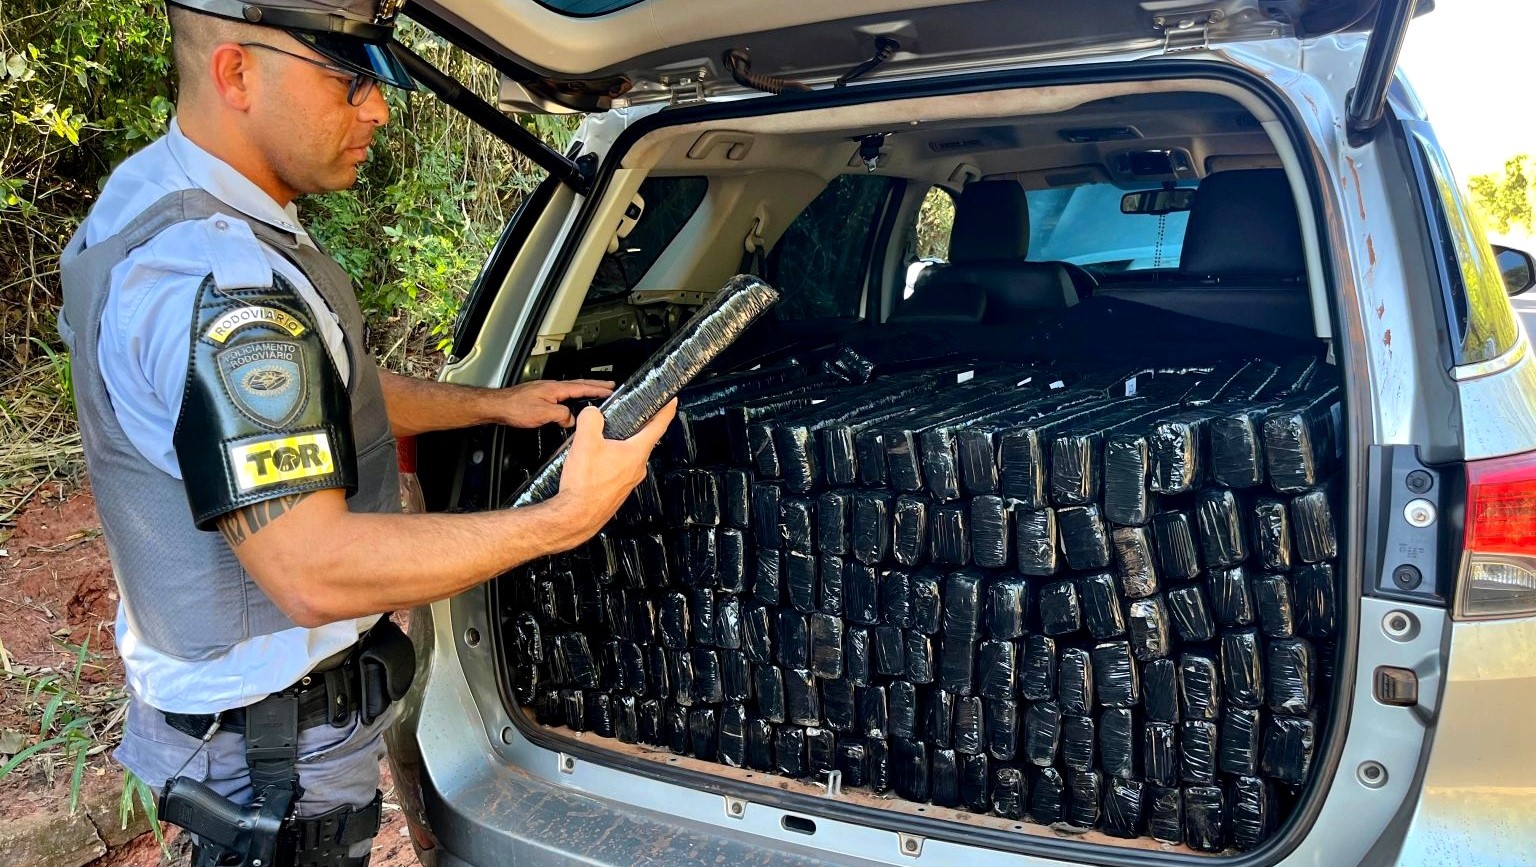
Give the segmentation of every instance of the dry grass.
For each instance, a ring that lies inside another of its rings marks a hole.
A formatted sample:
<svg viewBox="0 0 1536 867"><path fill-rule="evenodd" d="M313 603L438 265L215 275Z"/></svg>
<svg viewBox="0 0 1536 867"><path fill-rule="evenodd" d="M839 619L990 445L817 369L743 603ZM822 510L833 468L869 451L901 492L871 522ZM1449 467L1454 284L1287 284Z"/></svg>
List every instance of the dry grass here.
<svg viewBox="0 0 1536 867"><path fill-rule="evenodd" d="M74 415L68 384L68 362L66 357L43 350L26 363L4 369L0 383L0 533L10 526L26 501L44 485L54 480L77 481L84 469L80 434Z"/></svg>

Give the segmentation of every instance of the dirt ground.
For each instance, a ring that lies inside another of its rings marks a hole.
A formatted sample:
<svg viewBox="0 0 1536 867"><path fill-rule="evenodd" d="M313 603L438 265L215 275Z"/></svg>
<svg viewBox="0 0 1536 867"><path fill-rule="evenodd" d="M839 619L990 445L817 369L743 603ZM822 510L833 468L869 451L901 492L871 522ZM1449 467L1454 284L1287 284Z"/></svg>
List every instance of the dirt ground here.
<svg viewBox="0 0 1536 867"><path fill-rule="evenodd" d="M41 702L29 695L28 683L52 670L72 680L78 664L78 685L70 689L83 713L93 718L90 727L99 749L88 760L82 786L84 793L120 793L123 778L102 744L115 744L121 732L120 696L124 673L113 642L113 625L118 597L91 492L49 485L19 514L13 534L0 527L0 669L7 673L0 680L0 739L20 733L28 744L36 740L42 713ZM0 780L0 823L35 814L66 811L72 766L62 763L52 769L31 760ZM372 867L404 867L417 864L385 765L383 784L386 819L374 844ZM170 845L181 858L166 860L151 833L111 850L91 867L148 867L185 862L184 846ZM77 647L88 650L83 665Z"/></svg>

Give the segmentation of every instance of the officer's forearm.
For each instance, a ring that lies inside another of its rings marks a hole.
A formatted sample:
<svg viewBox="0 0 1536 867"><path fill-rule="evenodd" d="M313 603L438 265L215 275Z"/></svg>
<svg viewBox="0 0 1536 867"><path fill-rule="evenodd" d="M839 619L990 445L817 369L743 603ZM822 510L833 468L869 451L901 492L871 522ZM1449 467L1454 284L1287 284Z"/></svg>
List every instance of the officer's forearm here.
<svg viewBox="0 0 1536 867"><path fill-rule="evenodd" d="M380 371L380 380L392 431L397 438L431 431L457 429L498 421L496 390L437 382Z"/></svg>

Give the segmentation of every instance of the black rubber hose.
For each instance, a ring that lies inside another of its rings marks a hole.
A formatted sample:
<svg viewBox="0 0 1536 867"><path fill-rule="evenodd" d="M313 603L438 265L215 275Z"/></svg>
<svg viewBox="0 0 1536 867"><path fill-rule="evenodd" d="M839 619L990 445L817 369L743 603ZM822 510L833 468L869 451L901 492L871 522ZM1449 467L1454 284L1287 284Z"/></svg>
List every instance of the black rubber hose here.
<svg viewBox="0 0 1536 867"><path fill-rule="evenodd" d="M635 373L600 406L605 418L604 437L618 441L633 436L693 379L781 298L777 290L753 275L739 275L730 279L709 305L696 313ZM558 491L560 475L570 440L539 470L518 495L513 506L523 506L546 500Z"/></svg>
<svg viewBox="0 0 1536 867"><path fill-rule="evenodd" d="M807 92L811 90L809 86L797 80L755 73L751 72L751 62L749 53L746 49L734 48L726 51L723 56L724 64L738 84L777 95L787 92Z"/></svg>

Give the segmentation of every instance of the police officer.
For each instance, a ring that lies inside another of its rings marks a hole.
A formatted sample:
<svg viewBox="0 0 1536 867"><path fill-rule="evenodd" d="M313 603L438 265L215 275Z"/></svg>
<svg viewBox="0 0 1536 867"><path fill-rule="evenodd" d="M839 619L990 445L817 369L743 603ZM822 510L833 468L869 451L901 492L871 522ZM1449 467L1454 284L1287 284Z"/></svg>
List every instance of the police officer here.
<svg viewBox="0 0 1536 867"><path fill-rule="evenodd" d="M132 700L117 760L155 788L175 778L199 782L230 807L288 799L296 806L282 833L279 863L364 865L378 822L377 788L382 729L413 670L409 642L381 613L445 598L529 560L574 547L597 532L643 475L645 459L672 416L670 406L630 441L605 440L601 413L589 408L574 420L561 401L607 396L612 383L578 380L486 390L413 380L378 370L363 343L363 318L346 274L305 234L293 203L297 196L349 188L377 128L389 120L381 87L415 87L389 48L398 0L169 0L180 93L170 131L116 169L64 255L61 333L72 348L74 383L87 460L121 596L116 631ZM551 422L577 427L558 496L533 507L465 515L400 515L394 437L490 422L530 428ZM194 839L195 864L240 859L205 826Z"/></svg>

